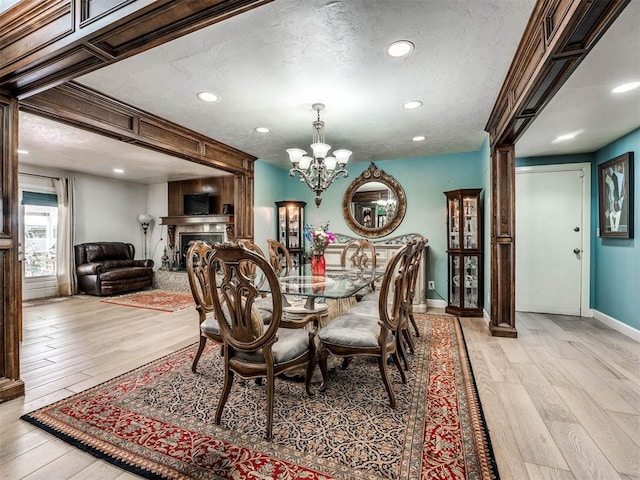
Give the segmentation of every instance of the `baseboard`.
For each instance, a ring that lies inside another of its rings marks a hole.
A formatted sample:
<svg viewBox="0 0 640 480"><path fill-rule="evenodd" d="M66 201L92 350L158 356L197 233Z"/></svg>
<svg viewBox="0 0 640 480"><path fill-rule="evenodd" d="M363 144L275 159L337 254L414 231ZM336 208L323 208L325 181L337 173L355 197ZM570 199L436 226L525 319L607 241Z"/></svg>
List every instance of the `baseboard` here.
<svg viewBox="0 0 640 480"><path fill-rule="evenodd" d="M413 312L416 313L426 313L427 311L428 306L427 303L421 303L419 304L414 304L413 307Z"/></svg>
<svg viewBox="0 0 640 480"><path fill-rule="evenodd" d="M448 305L446 301L445 300L437 299L427 299L427 305L428 307L437 308L444 308Z"/></svg>
<svg viewBox="0 0 640 480"><path fill-rule="evenodd" d="M592 310L594 318L617 331L634 340L640 342L640 330L634 328L610 316L596 310Z"/></svg>

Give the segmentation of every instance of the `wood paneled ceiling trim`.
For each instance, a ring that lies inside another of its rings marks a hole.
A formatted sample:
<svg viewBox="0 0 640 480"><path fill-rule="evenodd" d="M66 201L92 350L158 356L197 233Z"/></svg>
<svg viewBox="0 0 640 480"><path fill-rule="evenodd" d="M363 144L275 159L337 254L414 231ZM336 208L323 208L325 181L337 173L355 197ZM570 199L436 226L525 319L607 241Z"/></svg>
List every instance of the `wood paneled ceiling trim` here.
<svg viewBox="0 0 640 480"><path fill-rule="evenodd" d="M217 168L232 173L247 173L247 163L252 165L256 158L239 150L179 125L143 111L81 85L71 82L50 89L20 101L20 110L43 116L93 132L165 153L197 163Z"/></svg>
<svg viewBox="0 0 640 480"><path fill-rule="evenodd" d="M142 0L115 2L109 9L98 10L93 17L89 8L76 8L73 0L23 0L0 15L0 76L0 88L21 99L111 63L131 56L232 16L242 13L273 0L222 0L205 2L189 0Z"/></svg>
<svg viewBox="0 0 640 480"><path fill-rule="evenodd" d="M601 0L595 1L573 0L540 0L537 4L526 28L485 129L491 134L491 145L514 144L588 53L595 44L631 0Z"/></svg>

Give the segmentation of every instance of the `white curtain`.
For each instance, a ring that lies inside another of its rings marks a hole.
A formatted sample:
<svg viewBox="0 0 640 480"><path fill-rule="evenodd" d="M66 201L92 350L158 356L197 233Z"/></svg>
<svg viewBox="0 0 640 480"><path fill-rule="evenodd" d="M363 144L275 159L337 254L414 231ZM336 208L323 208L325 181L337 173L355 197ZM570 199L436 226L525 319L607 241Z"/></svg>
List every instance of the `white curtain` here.
<svg viewBox="0 0 640 480"><path fill-rule="evenodd" d="M74 262L74 237L75 225L74 202L74 178L59 178L53 180L58 200L57 250L57 274L58 296L70 296L76 294L75 260Z"/></svg>

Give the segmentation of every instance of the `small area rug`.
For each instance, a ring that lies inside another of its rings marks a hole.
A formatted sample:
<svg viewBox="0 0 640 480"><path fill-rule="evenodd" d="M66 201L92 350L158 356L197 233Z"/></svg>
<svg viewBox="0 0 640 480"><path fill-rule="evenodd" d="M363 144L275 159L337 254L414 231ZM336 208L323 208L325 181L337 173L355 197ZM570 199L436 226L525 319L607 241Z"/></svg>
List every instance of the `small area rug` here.
<svg viewBox="0 0 640 480"><path fill-rule="evenodd" d="M195 306L193 298L190 293L176 292L157 290L149 290L101 299L101 303L107 303L132 307L170 312L174 312L184 310Z"/></svg>
<svg viewBox="0 0 640 480"><path fill-rule="evenodd" d="M416 340L416 353L411 357L407 384L402 384L395 366L389 365L399 408L391 410L376 361L362 358L354 359L347 369L331 370L328 389L311 397L306 396L303 383L280 378L276 380L273 441L265 441L265 388L252 381L235 380L220 426L215 425L214 416L223 378L219 346L210 345L201 358L196 375L189 371L196 345L186 348L83 392L23 416L25 420L82 449L145 478L198 479L362 480L371 479L423 480L432 479L498 479L498 474L458 318L450 315L416 315L422 334Z"/></svg>

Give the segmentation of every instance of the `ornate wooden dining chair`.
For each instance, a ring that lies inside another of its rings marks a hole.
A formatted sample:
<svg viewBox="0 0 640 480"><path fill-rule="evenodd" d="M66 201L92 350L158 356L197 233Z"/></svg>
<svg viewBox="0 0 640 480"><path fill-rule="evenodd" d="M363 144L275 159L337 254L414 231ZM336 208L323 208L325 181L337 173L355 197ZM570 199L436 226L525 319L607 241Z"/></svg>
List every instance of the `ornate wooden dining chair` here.
<svg viewBox="0 0 640 480"><path fill-rule="evenodd" d="M375 270L377 263L377 258L374 244L368 240L364 239L357 239L348 243L343 249L340 258L342 268L359 269L364 272L370 269ZM373 281L368 286L360 290L356 295L356 300L360 300L366 295L375 291L375 286Z"/></svg>
<svg viewBox="0 0 640 480"><path fill-rule="evenodd" d="M205 347L207 338L217 343L222 344L223 342L218 322L213 313L213 309L212 290L209 281L210 257L212 249L210 245L203 241L198 240L192 243L187 252L186 264L189 283L199 317L199 323L200 337L198 349L194 358L191 369L195 373L198 362Z"/></svg>
<svg viewBox="0 0 640 480"><path fill-rule="evenodd" d="M205 242L199 240L193 242L188 249L186 261L188 280L199 318L199 329L200 333L198 349L194 358L191 370L195 373L200 358L208 340L221 344L223 343L219 325L213 309L213 302L212 289L209 280L210 258L213 247ZM271 302L267 299L260 298L256 303L257 312L264 323L269 323L272 317ZM246 265L247 273L251 275L251 268Z"/></svg>
<svg viewBox="0 0 640 480"><path fill-rule="evenodd" d="M280 242L274 239L267 239L267 246L269 260L276 274L280 276L289 276L291 271L292 261L289 250Z"/></svg>
<svg viewBox="0 0 640 480"><path fill-rule="evenodd" d="M415 296L416 287L421 263L427 241L428 240L422 236L417 242L414 248L414 251L411 257L408 274L409 276L408 283L408 287L406 299L406 310L408 318L414 329L416 336L419 337L420 333L414 317L413 307L413 303Z"/></svg>
<svg viewBox="0 0 640 480"><path fill-rule="evenodd" d="M236 374L243 378L266 379L267 397L267 414L266 439L272 438L274 387L276 375L300 366L306 366L305 383L307 395L315 395L310 384L316 361L315 338L319 322L318 316L313 314L295 322L282 319L282 299L279 281L272 267L265 258L236 244L226 244L216 247L209 256L210 265L218 269L218 276L210 266L208 283L220 293L212 296L214 313L218 319L224 319L219 322L223 345L224 369L224 385L217 407L215 421L219 425ZM272 316L269 324L264 324L256 310L255 303L261 296L260 291L253 282L253 275L246 275L250 270L263 277L271 292Z"/></svg>
<svg viewBox="0 0 640 480"><path fill-rule="evenodd" d="M392 259L387 263L381 285L378 303L378 315L357 314L350 311L343 315L337 317L320 329L318 336L320 343L320 364L323 380L320 391L326 390L328 382L328 370L327 361L329 353L344 358L351 358L357 356L377 357L382 379L388 394L391 407L396 408L396 400L387 369L387 360L390 355L400 373L402 382L406 384L406 376L399 359L396 338L400 320L404 314L403 310L402 294L406 281L406 270L398 267L412 251L412 245L406 245L400 249Z"/></svg>
<svg viewBox="0 0 640 480"><path fill-rule="evenodd" d="M412 240L407 244L411 246L408 255L404 257L402 264L399 267L405 271L405 280L400 299L402 303L402 315L399 321L398 333L397 338L399 355L403 362L406 370L410 369L409 368L407 355L404 348L403 339L412 355L415 351L415 346L409 330L409 321L413 326L417 336L419 336L419 331L413 315L413 300L415 296L415 290L422 254L426 240L423 238Z"/></svg>

